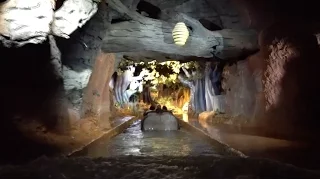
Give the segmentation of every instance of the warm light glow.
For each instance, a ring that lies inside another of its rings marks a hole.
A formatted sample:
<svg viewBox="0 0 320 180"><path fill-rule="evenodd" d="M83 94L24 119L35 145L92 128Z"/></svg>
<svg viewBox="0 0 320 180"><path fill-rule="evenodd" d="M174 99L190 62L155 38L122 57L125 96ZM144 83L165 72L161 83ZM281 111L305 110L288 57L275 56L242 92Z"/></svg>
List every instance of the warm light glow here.
<svg viewBox="0 0 320 180"><path fill-rule="evenodd" d="M188 111L189 103L187 102L183 105L182 109L184 113L187 113Z"/></svg>
<svg viewBox="0 0 320 180"><path fill-rule="evenodd" d="M185 45L185 43L186 43L189 36L189 32L187 27L184 22L180 22L178 23L177 23L172 32L173 39L176 45L181 46Z"/></svg>
<svg viewBox="0 0 320 180"><path fill-rule="evenodd" d="M175 114L181 115L188 111L182 108L185 103L189 101L190 94L188 88L183 86L178 78L178 75L180 72L181 67L194 67L194 63L187 62L185 63L181 63L178 61L171 60L171 61L158 62L155 60L147 62L137 62L128 60L124 60L120 62L118 70L119 74L117 74L127 78L126 80L130 81L129 87L125 93L127 99L132 95L137 92L143 92L143 86L146 85L150 88L150 94L151 98L163 106L164 105ZM138 76L133 76L135 69L142 70ZM144 105L138 108L142 109L148 109L150 105ZM112 81L110 84L112 88Z"/></svg>
<svg viewBox="0 0 320 180"><path fill-rule="evenodd" d="M187 113L183 113L182 115L182 119L183 121L188 122L188 114Z"/></svg>
<svg viewBox="0 0 320 180"><path fill-rule="evenodd" d="M171 99L167 97L160 97L157 99L158 103L159 103L163 106L166 106L168 109L169 110L173 111L175 115L176 114L183 114L183 110L177 106L177 105L173 103L172 99Z"/></svg>

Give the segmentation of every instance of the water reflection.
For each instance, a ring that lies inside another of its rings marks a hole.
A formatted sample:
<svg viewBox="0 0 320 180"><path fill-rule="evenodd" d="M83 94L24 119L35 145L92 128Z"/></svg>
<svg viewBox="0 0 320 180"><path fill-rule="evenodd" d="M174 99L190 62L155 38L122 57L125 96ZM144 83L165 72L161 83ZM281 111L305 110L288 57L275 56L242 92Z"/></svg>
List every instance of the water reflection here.
<svg viewBox="0 0 320 180"><path fill-rule="evenodd" d="M194 136L183 129L178 131L150 131L142 132L140 129L140 121L135 123L123 133L115 137L110 140L102 140L98 143L94 143L87 148L86 156L95 157L112 157L125 155L144 156L179 156L202 155L215 155L220 154L220 149L217 149L201 139L202 138Z"/></svg>

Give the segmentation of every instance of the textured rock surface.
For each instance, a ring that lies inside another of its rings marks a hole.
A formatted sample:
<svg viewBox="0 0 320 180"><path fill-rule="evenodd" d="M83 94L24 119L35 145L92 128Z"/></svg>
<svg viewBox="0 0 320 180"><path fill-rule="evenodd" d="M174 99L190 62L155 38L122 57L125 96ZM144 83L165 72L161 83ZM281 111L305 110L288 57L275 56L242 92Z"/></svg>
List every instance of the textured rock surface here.
<svg viewBox="0 0 320 180"><path fill-rule="evenodd" d="M206 1L210 6L211 9L215 10L218 14L220 18L220 21L222 25L221 27L223 28L238 29L246 28L247 26L243 18L241 18L241 15L239 9L236 8L237 3L236 5L232 0L217 0L211 1L213 0L210 0Z"/></svg>
<svg viewBox="0 0 320 180"><path fill-rule="evenodd" d="M114 71L115 56L112 54L106 54L100 52L95 63L88 85L84 94L84 98L83 100L81 112L83 117L93 117L97 118L100 125L106 128L110 127L109 121L110 111L110 92L109 83L112 75Z"/></svg>
<svg viewBox="0 0 320 180"><path fill-rule="evenodd" d="M45 41L50 30L50 24L53 19L53 14L54 4L49 0L32 0L28 1L22 0L10 0L0 4L0 10L1 8L0 17L0 40L6 47L17 46L22 46L29 43L36 44L40 43Z"/></svg>
<svg viewBox="0 0 320 180"><path fill-rule="evenodd" d="M126 7L127 6L118 0L110 0L108 3L110 8L128 18L132 20L132 21L119 20L111 24L110 29L104 41L102 48L103 52L115 52L119 53L128 52L137 52L144 51L165 53L170 55L191 56L211 58L215 56L223 59L240 56L258 48L257 41L257 35L255 31L247 29L239 29L232 27L235 29L225 29L217 31L211 31L206 28L199 22L197 18L205 19L204 16L212 17L212 15L206 12L208 5L205 6L206 2L200 1L172 1L168 2L162 1L154 4L158 6L161 12L160 20L156 18L148 18ZM190 35L186 44L186 45L181 48L174 45L171 33L175 24L180 21L183 21L190 29ZM226 12L227 5L228 3L223 2L220 7L221 11ZM197 7L204 9L204 15L194 9ZM177 14L178 10L185 12ZM192 16L188 16L188 14L192 14L197 13Z"/></svg>
<svg viewBox="0 0 320 180"><path fill-rule="evenodd" d="M320 56L316 38L313 34L306 29L300 28L293 24L290 25L284 23L280 24L276 24L264 30L262 36L262 50L266 63L264 69L263 84L266 103L266 107L269 112L268 120L270 124L277 122L278 127L285 128L288 132L290 128L289 125L301 128L304 126L315 127L319 124L316 115L318 111L318 106L319 98L318 93L320 89L319 83L316 84L319 71L318 68L320 64L318 60Z"/></svg>
<svg viewBox="0 0 320 180"><path fill-rule="evenodd" d="M83 90L87 85L89 81L90 76L92 72L92 70L90 69L86 69L80 72L75 71L67 66L63 66L64 88L65 89L67 98L70 104L74 109L79 111L82 101L83 94Z"/></svg>
<svg viewBox="0 0 320 180"><path fill-rule="evenodd" d="M157 178L163 179L188 178L276 178L320 178L320 173L316 171L311 171L300 169L290 165L282 164L277 162L260 159L245 158L226 158L215 156L176 157L142 157L126 156L128 157L88 159L90 158L67 158L53 159L41 158L27 165L15 167L11 166L0 167L0 177L3 178L90 178L118 178L122 179L127 178L146 178L150 179Z"/></svg>
<svg viewBox="0 0 320 180"><path fill-rule="evenodd" d="M10 68L5 68L1 71L1 75L3 78L1 91L2 107L4 107L1 114L8 117L3 118L4 121L15 116L20 116L20 118L38 118L51 125L55 125L58 115L55 108L59 100L54 98L61 96L62 76L59 77L59 69L61 68L61 64L59 64L59 56L52 56L51 54L55 48L53 43L51 46L48 40L45 43L38 45L29 44L17 49L13 48L8 49L6 48L1 48L2 56L1 66L6 67L12 67ZM13 60L20 60L19 65L17 65L17 61L11 61Z"/></svg>
<svg viewBox="0 0 320 180"><path fill-rule="evenodd" d="M211 121L214 116L215 116L215 112L213 111L207 111L200 113L198 119L200 121L205 121L203 122L210 121Z"/></svg>
<svg viewBox="0 0 320 180"><path fill-rule="evenodd" d="M163 53L180 55L185 56L196 56L209 58L215 56L222 58L236 57L247 51L257 50L257 34L253 31L249 31L227 29L213 32L206 30L199 22L195 21L194 29L198 28L199 31L194 30L186 44L183 48L174 45L171 32L175 24L172 24L160 21L156 21L151 19L146 19L140 22L136 21L131 21L118 23L111 26L105 39L102 48L103 52L128 52L151 51L161 52Z"/></svg>
<svg viewBox="0 0 320 180"><path fill-rule="evenodd" d="M99 1L87 0L66 0L60 8L55 12L56 5L54 0L32 0L28 1L20 0L8 0L0 5L1 12L0 23L1 26L0 31L0 41L7 47L17 46L19 47L29 43L36 44L43 42L47 39L48 34L53 34L61 37L68 38L70 34L78 28L83 26L97 11Z"/></svg>
<svg viewBox="0 0 320 180"><path fill-rule="evenodd" d="M19 48L0 48L1 54L1 61L0 63L3 68L0 73L2 78L0 92L1 105L0 114L1 134L0 138L2 143L6 144L6 148L1 148L0 153L0 162L9 161L18 161L32 156L40 151L46 151L45 147L41 146L39 142L33 142L20 131L18 124L23 124L28 127L30 123L37 121L44 125L46 130L62 132L70 127L68 119L69 113L64 101L63 81L60 73L61 65L59 54L54 43L53 37L41 44L28 44ZM25 147L24 153L21 153L21 147ZM56 151L53 147L49 152ZM31 126L35 129L39 127Z"/></svg>
<svg viewBox="0 0 320 180"><path fill-rule="evenodd" d="M69 38L69 35L74 32L77 28L80 28L97 12L98 8L98 4L101 0L65 0L63 4L54 14L54 18L51 26L52 28L52 32L54 35L66 38Z"/></svg>
<svg viewBox="0 0 320 180"><path fill-rule="evenodd" d="M255 86L256 86L252 73L253 72L249 72L248 61L241 61L236 64L229 66L225 67L223 74L224 74L223 85L223 87L226 91L226 105L227 103L226 112L233 116L243 115L250 119L253 115L253 113L255 102L255 95L257 91Z"/></svg>
<svg viewBox="0 0 320 180"><path fill-rule="evenodd" d="M71 35L70 39L63 39L61 38L57 40L58 47L60 48L62 55L64 86L69 102L73 107L75 109L79 111L82 103L83 91L86 87L89 81L92 70L94 64L101 45L102 40L105 35L105 31L107 27L108 22L106 4L100 3L98 12L81 28L77 30Z"/></svg>
<svg viewBox="0 0 320 180"><path fill-rule="evenodd" d="M231 0L217 0L213 1L199 0L180 0L176 1L160 0L145 0L148 2L160 8L163 11L160 13L184 13L189 16L196 19L200 20L201 19L205 19L215 24L221 28L232 29L245 28L244 24L240 18L239 14L238 9L237 10Z"/></svg>

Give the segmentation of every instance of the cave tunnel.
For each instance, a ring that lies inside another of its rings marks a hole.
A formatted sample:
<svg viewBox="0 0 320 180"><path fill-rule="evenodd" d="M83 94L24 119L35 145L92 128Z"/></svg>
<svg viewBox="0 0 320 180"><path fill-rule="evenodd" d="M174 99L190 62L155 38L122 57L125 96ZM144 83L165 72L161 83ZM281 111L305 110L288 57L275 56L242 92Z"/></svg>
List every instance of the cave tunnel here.
<svg viewBox="0 0 320 180"><path fill-rule="evenodd" d="M1 10L0 14L1 67L0 110L0 138L3 145L0 149L0 178L7 178L301 178L320 178L318 141L320 122L318 118L320 95L320 86L318 82L320 27L320 22L317 2L282 1L224 0L219 1L209 0L132 0L81 1L63 0L37 0L27 3L23 0L0 1Z"/></svg>

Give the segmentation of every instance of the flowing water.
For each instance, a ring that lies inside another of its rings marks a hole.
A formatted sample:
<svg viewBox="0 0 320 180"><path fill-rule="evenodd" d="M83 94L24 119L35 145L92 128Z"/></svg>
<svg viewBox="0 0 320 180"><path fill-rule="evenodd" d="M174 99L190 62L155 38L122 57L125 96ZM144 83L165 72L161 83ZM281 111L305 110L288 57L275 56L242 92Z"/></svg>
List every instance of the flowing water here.
<svg viewBox="0 0 320 180"><path fill-rule="evenodd" d="M141 120L137 121L122 133L110 139L101 139L95 142L84 149L80 152L76 153L75 155L94 157L113 157L126 155L141 156L186 156L209 155L220 155L224 154L224 151L218 148L213 147L212 145L200 138L190 133L183 129L176 131L151 131L143 132L140 130Z"/></svg>
<svg viewBox="0 0 320 180"><path fill-rule="evenodd" d="M14 167L10 166L0 168L0 177L5 178L80 178L93 179L91 178L106 179L132 179L143 178L152 179L157 178L166 179L189 178L204 179L225 178L229 179L240 178L258 178L277 179L282 178L286 179L299 178L320 178L320 173L317 171L310 171L264 159L252 158L232 157L215 145L190 133L184 129L176 131L141 132L140 127L141 121L137 121L122 133L112 138L102 138L96 141L81 151L72 156L81 156L83 157L57 158L49 159L45 157L39 159L25 166ZM245 146L249 145L242 139L235 139ZM212 135L211 126L206 133ZM257 140L261 143L261 139L249 139L252 141ZM93 157L106 157L104 158L91 158Z"/></svg>

